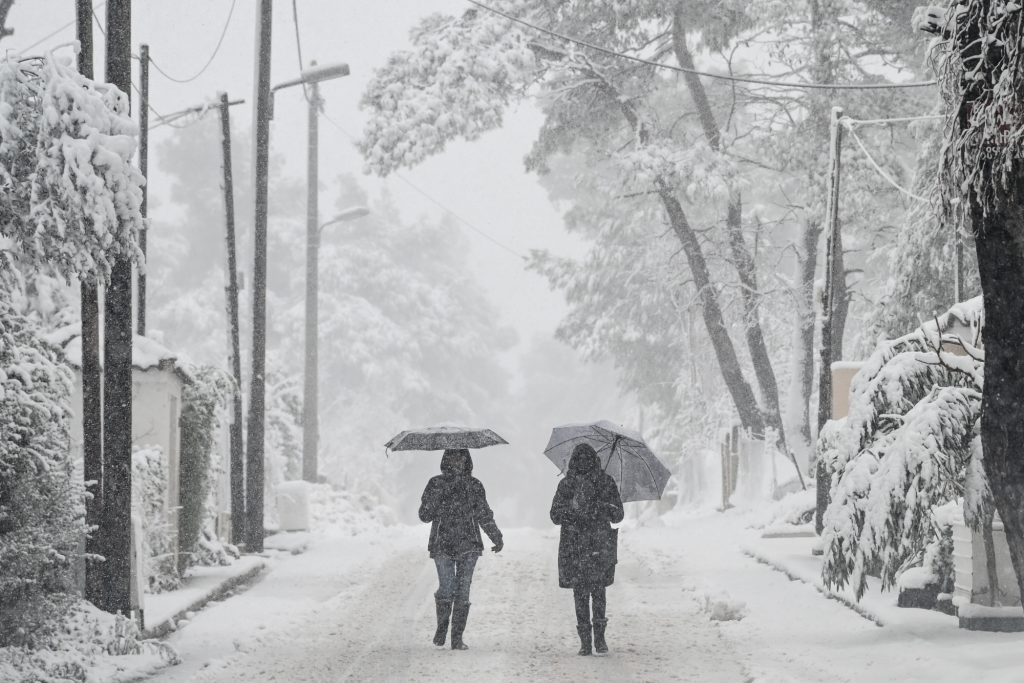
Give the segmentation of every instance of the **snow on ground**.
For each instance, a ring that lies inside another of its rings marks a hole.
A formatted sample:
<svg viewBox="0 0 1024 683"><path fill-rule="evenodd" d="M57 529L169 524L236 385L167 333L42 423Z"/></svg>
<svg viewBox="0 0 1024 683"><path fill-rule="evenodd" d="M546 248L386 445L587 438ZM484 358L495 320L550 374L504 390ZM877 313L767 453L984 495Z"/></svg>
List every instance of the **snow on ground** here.
<svg viewBox="0 0 1024 683"><path fill-rule="evenodd" d="M796 581L744 554L743 547L760 540L760 531L748 527L750 517L734 511L689 517L681 512L641 527L625 525L621 532L616 584L608 590L609 656L578 657L571 592L557 588L557 529L510 529L501 555L487 554L477 566L466 638L469 652L433 648L435 572L425 550L427 527L387 527L372 535L313 534L306 554L278 557L259 583L244 593L205 610L169 639L184 661L151 679L160 683L242 681L510 680L793 682L891 681L1018 681L1024 679L1024 636L959 631L952 617L922 612L927 629L881 627L801 581Z"/></svg>

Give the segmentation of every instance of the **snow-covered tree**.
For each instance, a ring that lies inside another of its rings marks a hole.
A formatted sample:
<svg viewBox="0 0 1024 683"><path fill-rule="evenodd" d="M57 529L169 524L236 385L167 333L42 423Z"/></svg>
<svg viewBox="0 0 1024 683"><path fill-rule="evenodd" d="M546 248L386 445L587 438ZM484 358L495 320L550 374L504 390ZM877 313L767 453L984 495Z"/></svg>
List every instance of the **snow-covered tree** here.
<svg viewBox="0 0 1024 683"><path fill-rule="evenodd" d="M941 176L947 213L973 232L986 314L986 380L982 401L981 438L984 454L984 467L1005 532L1019 587L1024 593L1024 461L1020 447L1024 440L1024 421L1020 420L1024 397L1024 347L1019 338L1024 317L1024 290L1019 273L1024 272L1024 166L1024 66L1019 58L1024 52L1024 13L1020 3L1007 0L963 0L949 8L945 29L950 39L938 43L943 90L947 108L946 142Z"/></svg>
<svg viewBox="0 0 1024 683"><path fill-rule="evenodd" d="M363 102L373 112L362 147L370 169L382 174L440 152L452 138L476 139L486 128L499 126L505 109L528 93L538 95L547 117L527 161L528 169L549 173L560 155L582 155L587 160L577 179L618 169L618 183L606 182L603 189L620 204L607 220L627 223L644 203L654 209L643 212L653 224L664 223L691 274L694 308L698 311L725 388L743 425L757 434L772 426L782 438L791 424L809 449L810 430L807 406L812 390L813 290L823 210L822 169L829 111L822 94L712 82L692 75L679 76L560 41L474 9L458 17L431 16L412 31L413 49L394 54L370 84ZM866 66L872 58L898 55L880 3L867 7L851 0L799 3L739 1L685 3L667 0L626 2L554 2L519 0L496 3L502 10L533 23L637 58L690 68L700 59L729 71L765 68L754 52L788 66L787 79L820 82L882 80ZM802 351L802 361L787 368L764 327L779 314L769 311L759 258L772 265L793 262L783 236L799 221L810 225L798 248L803 265L789 286L796 301L801 335L782 343ZM844 94L847 100L878 116L903 100L895 96ZM779 376L792 378L793 400L781 400ZM796 406L796 418L783 421L784 403ZM758 236L763 212L774 229ZM779 188L787 195L786 211L777 211ZM840 29L840 17L858 24L853 32ZM861 210L862 221L871 223L871 212ZM652 238L651 251L666 245Z"/></svg>
<svg viewBox="0 0 1024 683"><path fill-rule="evenodd" d="M6 238L3 246L23 267L37 269L55 268L64 276L106 277L115 256L124 254L133 260L138 256L137 235L144 222L140 212L142 176L130 162L135 150L137 127L128 115L127 97L113 86L96 83L80 75L68 59L53 57L20 61L10 56L0 63L0 238Z"/></svg>
<svg viewBox="0 0 1024 683"><path fill-rule="evenodd" d="M832 476L831 501L824 518L823 542L825 550L824 579L833 586L852 585L858 598L865 592L867 574L874 569L880 570L883 587L891 587L908 560L917 560L933 536L932 508L964 497L967 522L974 528L985 524L985 515L976 512L991 509L984 478L978 476L976 441L984 380L984 353L978 346L984 320L980 297L958 306L906 336L881 344L853 380L848 417L828 423L819 440L819 454Z"/></svg>

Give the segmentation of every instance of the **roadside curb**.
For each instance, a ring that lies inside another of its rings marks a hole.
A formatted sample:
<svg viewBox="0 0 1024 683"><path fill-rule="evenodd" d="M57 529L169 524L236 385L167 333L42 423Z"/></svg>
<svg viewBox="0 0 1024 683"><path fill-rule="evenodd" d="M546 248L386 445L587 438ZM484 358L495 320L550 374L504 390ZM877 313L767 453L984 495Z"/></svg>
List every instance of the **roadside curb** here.
<svg viewBox="0 0 1024 683"><path fill-rule="evenodd" d="M262 560L244 572L226 578L214 588L208 591L168 618L163 619L159 624L143 629L142 638L147 639L162 639L177 629L176 625L178 621L184 618L187 613L199 611L211 602L222 597L233 589L250 584L268 568L268 563Z"/></svg>
<svg viewBox="0 0 1024 683"><path fill-rule="evenodd" d="M812 587L825 597L835 601L879 627L887 626L881 616L864 607L847 597L826 588L818 582L808 580L768 555L748 546L742 546L741 552L752 559L784 575L792 581L798 581Z"/></svg>

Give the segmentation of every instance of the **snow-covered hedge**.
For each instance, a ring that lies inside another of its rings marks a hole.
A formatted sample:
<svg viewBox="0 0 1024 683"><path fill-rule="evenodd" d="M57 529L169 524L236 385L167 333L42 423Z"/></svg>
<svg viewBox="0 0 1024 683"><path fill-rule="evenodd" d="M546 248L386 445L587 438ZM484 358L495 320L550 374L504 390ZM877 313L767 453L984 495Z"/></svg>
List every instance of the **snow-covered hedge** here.
<svg viewBox="0 0 1024 683"><path fill-rule="evenodd" d="M216 512L210 504L214 483L221 468L214 452L217 434L225 401L233 392L233 379L221 369L207 366L190 370L193 382L183 389L182 412L180 423L181 442L181 508L179 516L180 571L194 564L220 564L226 557L223 551L217 553L217 542L212 530Z"/></svg>
<svg viewBox="0 0 1024 683"><path fill-rule="evenodd" d="M86 531L84 520L84 491L80 474L74 474L70 457L69 416L71 378L57 351L38 338L32 324L0 296L0 645L34 645L58 624L73 598L72 568Z"/></svg>
<svg viewBox="0 0 1024 683"><path fill-rule="evenodd" d="M168 480L162 449L157 446L146 446L133 451L132 458L132 499L133 515L140 518L143 531L143 556L142 567L150 593L176 589L180 584L175 547L175 533L169 522L166 505Z"/></svg>
<svg viewBox="0 0 1024 683"><path fill-rule="evenodd" d="M968 524L979 525L991 507L981 464L978 434L985 353L979 348L984 311L980 297L954 307L948 313L897 340L881 344L852 382L849 415L843 420L828 424L819 438L818 452L831 474L831 502L824 518L823 542L825 551L824 579L831 586L852 585L858 597L864 592L869 571L879 570L884 588L892 587L902 569L921 560L925 547L938 533L932 509L963 496Z"/></svg>

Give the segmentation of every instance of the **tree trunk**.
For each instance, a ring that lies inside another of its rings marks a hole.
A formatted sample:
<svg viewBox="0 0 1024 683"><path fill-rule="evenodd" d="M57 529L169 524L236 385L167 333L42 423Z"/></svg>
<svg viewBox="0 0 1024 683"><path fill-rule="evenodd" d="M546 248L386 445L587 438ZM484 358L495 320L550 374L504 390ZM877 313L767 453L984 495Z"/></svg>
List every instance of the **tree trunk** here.
<svg viewBox="0 0 1024 683"><path fill-rule="evenodd" d="M693 230L680 203L667 183L660 179L656 183L658 193L669 219L670 224L682 246L702 305L702 315L724 380L740 419L742 426L754 434L764 434L765 428L764 416L751 387L746 379L726 324L718 298L718 293L711 280L707 262L697 236ZM646 127L628 99L624 97L604 76L595 70L585 69L586 75L596 81L598 90L618 106L641 145L647 143L649 136Z"/></svg>
<svg viewBox="0 0 1024 683"><path fill-rule="evenodd" d="M797 252L797 271L795 319L795 334L793 350L790 395L787 405L786 423L789 428L790 445L802 461L803 466L808 466L812 459L814 448L813 436L811 428L809 399L813 391L814 375L814 345L816 318L816 308L814 298L814 285L817 261L817 247L822 229L821 221L810 219L803 221Z"/></svg>
<svg viewBox="0 0 1024 683"><path fill-rule="evenodd" d="M757 281L756 266L743 235L742 216L742 194L737 190L732 190L728 201L726 223L731 259L739 277L744 314L744 332L754 371L760 389L766 425L776 431L776 446L793 461L802 486L804 480L799 467L788 447L780 408L778 384L767 348L759 316L759 303L760 293ZM717 152L721 152L721 131L715 119L704 85L698 76L692 73L685 73L684 78L696 108L703 131L710 147ZM688 48L683 20L682 3L676 5L673 20L673 47L679 65L688 69L694 69L693 57Z"/></svg>
<svg viewBox="0 0 1024 683"><path fill-rule="evenodd" d="M972 217L977 236L975 243L984 299L985 325L984 329L985 371L982 406L981 433L984 456L983 460L996 508L1003 523L1010 554L1021 594L1024 595L1024 449L1024 419L1024 347L1021 343L1021 330L1024 325L1024 284L1021 279L1024 268L1024 255L1019 237L1024 231L1024 207L1019 204L1006 205L984 217L972 197ZM1015 181L1017 197L1024 193L1024 178Z"/></svg>
<svg viewBox="0 0 1024 683"><path fill-rule="evenodd" d="M764 418L752 389L745 377L726 325L718 299L717 291L711 282L706 260L698 240L679 202L668 189L660 189L659 194L668 215L671 226L681 243L700 298L703 317L722 375L738 413L743 427L755 434L764 434L765 425Z"/></svg>

